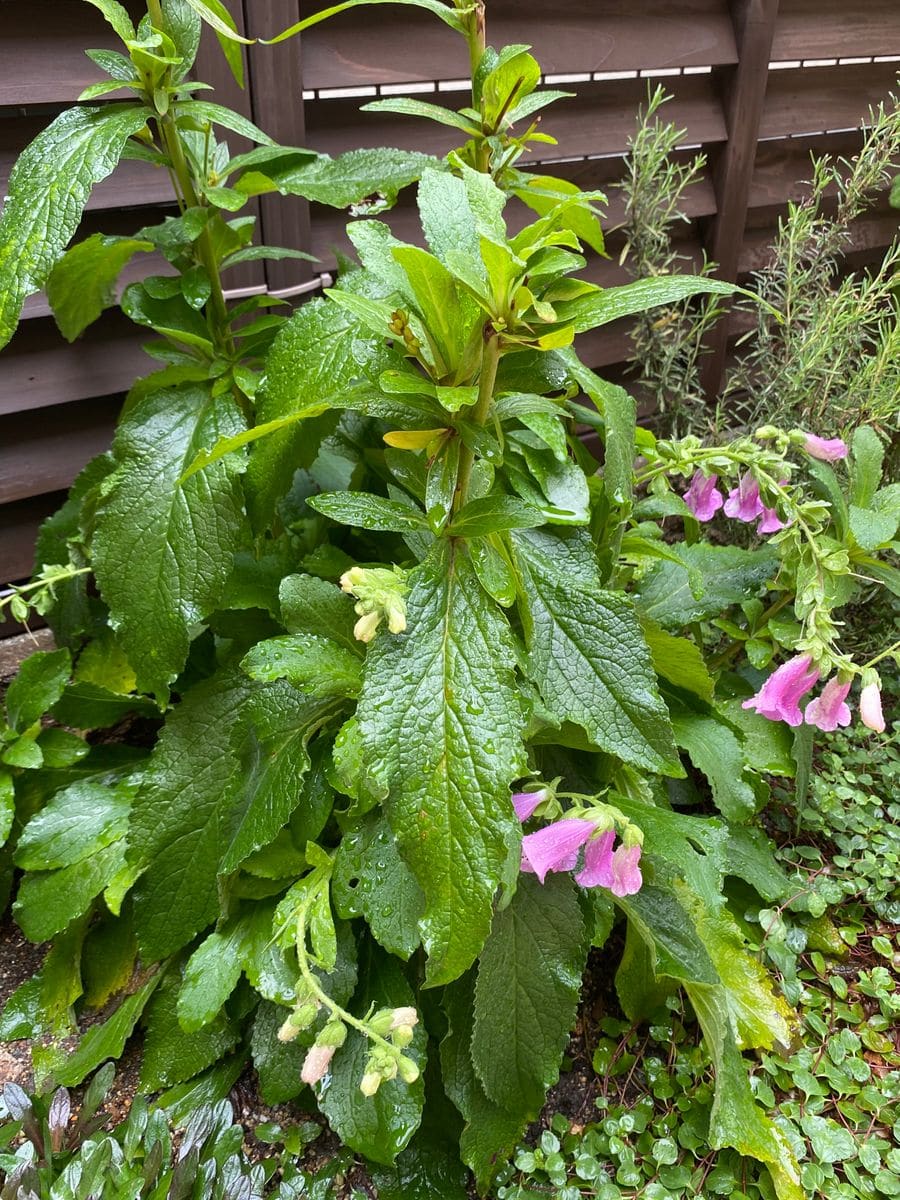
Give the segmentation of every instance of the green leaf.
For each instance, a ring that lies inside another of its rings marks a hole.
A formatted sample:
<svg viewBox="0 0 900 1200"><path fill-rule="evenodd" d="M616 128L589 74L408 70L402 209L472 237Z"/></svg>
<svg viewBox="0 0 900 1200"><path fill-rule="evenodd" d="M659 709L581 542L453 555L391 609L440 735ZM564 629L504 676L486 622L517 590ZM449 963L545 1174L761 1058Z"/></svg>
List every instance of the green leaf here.
<svg viewBox="0 0 900 1200"><path fill-rule="evenodd" d="M251 45L255 39L244 38L238 31L233 17L221 0L184 0L206 24L213 28L233 76L240 87L244 88L244 71L243 60L240 44Z"/></svg>
<svg viewBox="0 0 900 1200"><path fill-rule="evenodd" d="M9 686L6 695L7 718L11 729L20 732L26 731L46 714L60 698L71 673L71 656L67 649L46 652L38 652L28 657L22 664L16 677Z"/></svg>
<svg viewBox="0 0 900 1200"><path fill-rule="evenodd" d="M275 146L276 144L272 138L246 118L230 109L215 103L203 100L190 100L179 103L179 125L186 124L189 129L191 122L197 122L203 125L209 123L221 126L260 145Z"/></svg>
<svg viewBox="0 0 900 1200"><path fill-rule="evenodd" d="M792 755L792 730L782 722L771 721L752 710L744 709L741 700L735 699L718 703L717 708L730 724L737 727L742 736L743 755L746 765L753 771L787 777L794 777L795 765Z"/></svg>
<svg viewBox="0 0 900 1200"><path fill-rule="evenodd" d="M157 961L179 949L219 916L218 867L230 844L242 781L232 737L251 686L245 679L215 676L191 689L169 717L152 756L140 790L133 804L129 837L129 862L144 871L136 886L135 930L144 960Z"/></svg>
<svg viewBox="0 0 900 1200"><path fill-rule="evenodd" d="M414 1084L408 1085L397 1079L383 1083L373 1098L364 1097L359 1088L369 1050L367 1041L352 1030L346 1043L335 1055L331 1072L324 1080L319 1091L319 1106L343 1143L376 1163L390 1164L413 1137L421 1121L424 1095L422 1074ZM367 939L360 952L360 981L350 1010L360 1018L370 1011L370 1006L406 1007L414 1005L414 996L397 962ZM415 1027L413 1042L406 1052L415 1059L424 1074L427 1036L421 1022Z"/></svg>
<svg viewBox="0 0 900 1200"><path fill-rule="evenodd" d="M151 113L144 107L132 104L112 104L97 108L76 108L65 111L29 145L16 162L7 185L8 196L0 218L0 349L7 344L15 330L25 298L43 288L54 265L76 231L93 186L111 174L128 139L143 127Z"/></svg>
<svg viewBox="0 0 900 1200"><path fill-rule="evenodd" d="M358 655L337 645L325 636L305 633L274 638L256 644L241 662L241 667L254 681L267 682L283 679L315 696L349 697L357 694L360 685L361 663Z"/></svg>
<svg viewBox="0 0 900 1200"><path fill-rule="evenodd" d="M670 561L658 561L640 578L637 604L640 613L666 628L682 628L696 621L719 615L733 605L747 600L758 594L767 580L773 577L778 566L778 555L770 549L748 550L735 546L720 546L699 543L676 547L684 566Z"/></svg>
<svg viewBox="0 0 900 1200"><path fill-rule="evenodd" d="M336 522L375 531L388 531L406 533L428 530L428 523L423 513L402 502L363 492L334 492L321 494L308 500L310 506Z"/></svg>
<svg viewBox="0 0 900 1200"><path fill-rule="evenodd" d="M575 1020L585 955L584 922L573 882L567 876L551 876L543 887L534 876L521 876L511 904L495 914L492 930L479 959L472 1051L474 1066L489 1098L512 1113L524 1109L535 1115L541 1110L547 1089L558 1081L562 1055Z"/></svg>
<svg viewBox="0 0 900 1200"><path fill-rule="evenodd" d="M714 684L701 651L693 640L668 634L654 621L639 615L641 627L651 653L654 668L659 676L678 687L690 692L711 704L713 700Z"/></svg>
<svg viewBox="0 0 900 1200"><path fill-rule="evenodd" d="M163 0L162 4L166 34L172 41L181 60L181 66L179 74L183 79L194 65L199 47L202 29L202 23L198 15L190 6L187 0Z"/></svg>
<svg viewBox="0 0 900 1200"><path fill-rule="evenodd" d="M0 1039L7 1041L36 1038L44 1034L60 1037L69 1035L74 1029L72 1007L82 994L81 955L86 926L85 920L74 923L55 940L42 964L35 974L26 979L7 999L0 1015Z"/></svg>
<svg viewBox="0 0 900 1200"><path fill-rule="evenodd" d="M64 930L70 922L86 913L94 900L106 887L124 864L124 843L119 839L100 849L90 856L60 870L25 874L22 880L14 907L15 919L29 940L43 943Z"/></svg>
<svg viewBox="0 0 900 1200"><path fill-rule="evenodd" d="M213 399L207 388L188 385L180 390L153 392L137 401L119 426L113 448L117 466L107 485L94 536L94 567L103 597L110 609L110 620L137 674L139 688L163 698L184 665L195 625L213 610L231 572L242 528L242 504L236 464L225 460L179 487L179 477L200 448L241 427L241 415L233 400L222 396Z"/></svg>
<svg viewBox="0 0 900 1200"><path fill-rule="evenodd" d="M251 1035L251 1048L254 1067L257 1073L260 1094L266 1105L282 1104L295 1098L305 1087L300 1078L306 1048L300 1041L283 1042L278 1039L278 1031L290 1011L264 1000L257 1009Z"/></svg>
<svg viewBox="0 0 900 1200"><path fill-rule="evenodd" d="M421 117L460 130L469 137L477 136L480 132L478 125L471 120L454 111L438 105L410 97L397 96L369 102L361 107L360 112L388 112L408 116Z"/></svg>
<svg viewBox="0 0 900 1200"><path fill-rule="evenodd" d="M343 0L343 2L318 12L307 18L291 26L272 39L261 39L264 44L275 44L289 38L322 21L340 13L358 7L385 4L399 4L423 9L431 12L457 32L463 33L465 29L462 18L453 8L439 0Z"/></svg>
<svg viewBox="0 0 900 1200"><path fill-rule="evenodd" d="M144 1038L140 1080L140 1089L150 1092L190 1079L213 1064L234 1048L239 1036L223 1014L217 1019L193 1032L186 1032L181 1028L177 1016L178 982L173 972L166 978L147 1009L145 1018L146 1030Z"/></svg>
<svg viewBox="0 0 900 1200"><path fill-rule="evenodd" d="M134 25L126 9L116 0L88 0L94 7L98 8L106 20L123 42L135 39L136 33Z"/></svg>
<svg viewBox="0 0 900 1200"><path fill-rule="evenodd" d="M884 447L880 438L873 428L867 425L860 425L854 432L851 445L850 480L851 485L849 498L852 504L865 508L869 507L882 479L884 455Z"/></svg>
<svg viewBox="0 0 900 1200"><path fill-rule="evenodd" d="M858 507L852 503L849 508L849 524L851 534L862 550L870 552L888 545L892 540L897 531L900 514L888 508L883 512L872 509Z"/></svg>
<svg viewBox="0 0 900 1200"><path fill-rule="evenodd" d="M66 1055L53 1073L57 1084L68 1087L77 1086L104 1061L118 1059L152 995L163 977L157 972L138 991L124 999L113 1014L101 1024L93 1026L84 1034L75 1050Z"/></svg>
<svg viewBox="0 0 900 1200"><path fill-rule="evenodd" d="M418 924L424 910L424 898L420 887L400 856L386 820L382 817L369 816L360 827L344 834L335 858L332 880L332 898L338 915L346 920L364 916L376 940L390 953L407 960L420 944Z"/></svg>
<svg viewBox="0 0 900 1200"><path fill-rule="evenodd" d="M582 364L571 349L561 351L560 355L573 378L594 403L604 418L604 465L603 469L604 489L611 505L618 507L630 506L633 492L633 471L635 456L636 407L634 399L622 387L604 380Z"/></svg>
<svg viewBox="0 0 900 1200"><path fill-rule="evenodd" d="M57 792L45 807L28 822L19 839L15 854L16 865L26 871L45 871L73 865L103 849L125 835L134 785L122 784L115 788L89 782L78 782Z"/></svg>
<svg viewBox="0 0 900 1200"><path fill-rule="evenodd" d="M597 747L641 767L680 777L683 773L674 744L667 709L658 692L650 655L628 597L573 581L565 571L562 556L555 560L548 552L551 539L536 540L522 533L513 536L523 580L526 642L528 650L527 672L555 717L581 725Z"/></svg>
<svg viewBox="0 0 900 1200"><path fill-rule="evenodd" d="M245 1056L239 1052L220 1061L188 1082L178 1084L162 1093L156 1100L156 1107L164 1111L173 1128L184 1127L203 1105L214 1105L226 1100L245 1067Z"/></svg>
<svg viewBox="0 0 900 1200"><path fill-rule="evenodd" d="M101 234L95 234L70 248L55 265L47 281L47 296L59 329L69 342L75 341L89 324L94 322L104 310L115 303L115 285L122 270L136 253L153 250L150 242L130 238L106 237Z"/></svg>
<svg viewBox="0 0 900 1200"><path fill-rule="evenodd" d="M12 774L8 771L0 769L0 848L5 844L10 834L15 816L15 794L13 778Z"/></svg>
<svg viewBox="0 0 900 1200"><path fill-rule="evenodd" d="M131 714L151 718L159 714L155 704L143 697L135 695L124 695L92 682L78 681L65 687L62 698L53 706L52 716L62 724L77 729L92 730L107 729L115 725L124 717Z"/></svg>
<svg viewBox="0 0 900 1200"><path fill-rule="evenodd" d="M354 637L353 630L356 619L353 602L350 597L335 585L311 575L289 575L282 580L279 590L282 620L285 627L292 634L316 633L326 637L358 655L361 645Z"/></svg>
<svg viewBox="0 0 900 1200"><path fill-rule="evenodd" d="M429 986L445 983L461 974L477 956L489 931L493 897L509 854L514 852L519 833L509 797L509 784L525 770L521 732L522 718L513 685L513 647L506 620L481 591L464 548L453 542L437 544L427 560L410 575L407 633L378 639L369 650L358 714L364 745L390 791L384 807L402 853L426 896L426 909L421 936L430 959L425 972Z"/></svg>
<svg viewBox="0 0 900 1200"><path fill-rule="evenodd" d="M747 821L754 815L758 807L752 787L743 777L744 761L741 743L735 734L727 725L713 717L690 713L682 713L671 716L677 744L687 752L694 766L705 774L709 781L716 806L727 820L735 822Z"/></svg>
<svg viewBox="0 0 900 1200"><path fill-rule="evenodd" d="M737 292L748 293L732 284L708 277L701 277L676 275L651 277L618 287L604 289L556 306L560 321L573 321L578 334L622 318L645 312L657 306L678 303L694 295L711 294L730 296Z"/></svg>
<svg viewBox="0 0 900 1200"><path fill-rule="evenodd" d="M333 697L315 698L303 695L287 684L279 683L258 692L249 698L246 709L249 725L240 748L242 789L235 815L234 832L222 859L221 872L232 872L252 853L273 841L298 807L303 807L305 841L317 837L331 812L331 795L316 771L308 777L311 762L308 743L321 724L334 713L336 705Z"/></svg>
<svg viewBox="0 0 900 1200"><path fill-rule="evenodd" d="M459 1133L462 1127L459 1115L443 1092L438 1069L431 1063L426 1076L426 1099L422 1124L410 1144L401 1152L392 1168L378 1167L371 1174L379 1200L456 1200L467 1200L469 1193L467 1188L468 1174L459 1158Z"/></svg>
<svg viewBox="0 0 900 1200"><path fill-rule="evenodd" d="M528 1118L526 1111L509 1112L488 1099L475 1071L470 1051L473 1030L474 972L445 989L443 1003L450 1027L440 1047L443 1082L446 1092L466 1122L460 1141L460 1156L473 1172L480 1193L485 1193L492 1178L509 1156L522 1134Z"/></svg>
<svg viewBox="0 0 900 1200"><path fill-rule="evenodd" d="M670 885L645 882L638 894L615 901L638 931L648 948L652 968L656 976L673 978L683 982L692 981L713 984L718 983L718 974L685 903L684 888L681 895Z"/></svg>
<svg viewBox="0 0 900 1200"><path fill-rule="evenodd" d="M420 316L443 361L442 375L455 374L463 361L479 314L478 310L445 266L433 255L416 246L400 246L393 249L393 257L402 268Z"/></svg>
<svg viewBox="0 0 900 1200"><path fill-rule="evenodd" d="M426 168L441 169L440 161L431 155L390 148L352 150L335 158L324 155L314 156L311 161L299 162L283 157L281 161L259 164L255 171L247 171L234 185L238 190L252 195L275 189L283 195L301 196L311 201L339 208L362 204L379 211L394 204L400 191L418 179Z"/></svg>
<svg viewBox="0 0 900 1200"><path fill-rule="evenodd" d="M487 289L485 268L482 260L479 231L464 181L446 172L426 170L421 177L418 192L418 207L423 230L432 252L477 295L483 295Z"/></svg>
<svg viewBox="0 0 900 1200"><path fill-rule="evenodd" d="M246 948L248 925L246 920L232 919L203 940L187 962L182 983L177 998L177 1019L181 1029L187 1032L194 1032L210 1024L218 1014L236 987L242 971Z"/></svg>
<svg viewBox="0 0 900 1200"><path fill-rule="evenodd" d="M542 513L518 498L495 493L469 502L463 506L450 525L448 532L452 536L472 538L485 536L494 532L515 529L533 528L544 523L545 518Z"/></svg>

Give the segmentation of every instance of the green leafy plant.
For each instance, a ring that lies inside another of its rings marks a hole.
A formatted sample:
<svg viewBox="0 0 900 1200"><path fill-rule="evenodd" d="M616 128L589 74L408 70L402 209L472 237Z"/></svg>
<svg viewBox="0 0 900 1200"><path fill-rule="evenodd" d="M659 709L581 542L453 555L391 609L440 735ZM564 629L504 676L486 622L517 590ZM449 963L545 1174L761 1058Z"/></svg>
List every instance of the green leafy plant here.
<svg viewBox="0 0 900 1200"><path fill-rule="evenodd" d="M860 567L892 587L897 572L882 560L900 518L895 491L881 487L880 441L858 434L846 479L817 460L848 454L846 444L771 427L722 447L660 440L636 428L634 399L580 362L576 335L656 306L733 290L709 277L661 276L606 290L579 279L584 247L602 248L598 195L518 168L528 144L549 139L530 118L558 94L539 90L540 68L525 46L488 47L482 6L416 0L467 39L473 69L471 102L458 112L398 97L374 103L457 128L467 140L442 161L390 151L332 160L280 146L195 93L187 78L201 19L234 40L217 4L154 4L134 31L116 5L102 5L129 54L104 61L137 97L119 113L115 142L172 170L183 213L136 238L162 251L176 271L126 288L124 311L159 334L162 369L131 390L111 452L89 465L37 547L56 594L49 621L75 660L66 724L103 729L126 713L157 713L152 747L94 745L76 766L41 773L17 792L9 863L22 871L13 914L30 939L54 943L43 967L3 1007L0 1037L50 1035L34 1048L40 1082L74 1087L144 1025L141 1088L150 1092L204 1078L221 1091L251 1057L264 1099L293 1099L306 1085L344 1143L393 1176L457 1196L464 1185L447 1144L456 1145L482 1191L557 1077L589 946L605 943L615 907L629 922L618 987L629 1019L640 1022L680 988L689 997L716 1069L708 1138L767 1164L780 1200L802 1197L790 1142L755 1102L742 1051L789 1046L793 1021L728 905L723 881L734 874L768 896L767 854L753 851L752 820L768 798L767 773L808 775L811 726L842 718L852 682L859 677L874 724L880 658L859 664L841 649L835 617ZM345 206L375 191L386 205L414 179L424 246L402 243L372 214L348 226L360 262L287 320L253 317L259 299L228 308L220 273L250 248L251 223L234 216L249 196L273 189ZM27 286L47 280L59 314L87 259L121 262L121 245L52 246L44 229ZM3 220L10 230L49 188L59 127L25 153L44 173L17 168ZM777 537L746 548L699 540L719 478L731 485L726 513ZM67 1053L57 1042L82 1007L115 1006ZM234 160L214 139L214 126L249 133L259 148ZM802 716L783 681L800 671L805 687L832 676ZM595 425L605 443L602 472L576 435L579 419ZM69 177L58 197L79 197L99 167ZM763 668L786 648L795 654L752 696ZM666 540L663 521L682 519L685 545ZM108 126L109 109L65 119ZM15 263L11 294L22 294L26 255ZM793 746L770 701L801 731ZM689 765L709 781L705 793L689 782Z"/></svg>

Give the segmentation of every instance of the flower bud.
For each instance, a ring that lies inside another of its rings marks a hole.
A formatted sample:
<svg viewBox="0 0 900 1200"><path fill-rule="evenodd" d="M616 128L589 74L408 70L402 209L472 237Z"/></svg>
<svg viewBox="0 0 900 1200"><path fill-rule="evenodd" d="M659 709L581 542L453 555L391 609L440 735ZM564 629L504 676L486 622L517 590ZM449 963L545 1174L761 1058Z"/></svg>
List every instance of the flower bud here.
<svg viewBox="0 0 900 1200"><path fill-rule="evenodd" d="M343 1046L347 1036L347 1028L339 1018L331 1018L316 1037L316 1045L337 1048Z"/></svg>
<svg viewBox="0 0 900 1200"><path fill-rule="evenodd" d="M876 680L865 684L862 689L860 696L859 708L861 721L866 727L878 733L883 733L886 727L882 707L880 686Z"/></svg>
<svg viewBox="0 0 900 1200"><path fill-rule="evenodd" d="M299 1036L300 1030L293 1022L289 1016L279 1028L277 1036L279 1041L283 1043L290 1043Z"/></svg>
<svg viewBox="0 0 900 1200"><path fill-rule="evenodd" d="M324 1077L327 1072L336 1049L334 1046L325 1046L316 1044L311 1047L306 1056L301 1072L301 1078L304 1083L311 1084L318 1082Z"/></svg>
<svg viewBox="0 0 900 1200"><path fill-rule="evenodd" d="M390 1029L395 1030L405 1026L412 1028L418 1023L418 1014L416 1008L412 1006L406 1007L399 1007L392 1010Z"/></svg>
<svg viewBox="0 0 900 1200"><path fill-rule="evenodd" d="M391 1032L391 1040L394 1045L400 1048L408 1046L413 1040L413 1029L409 1026L401 1026Z"/></svg>
<svg viewBox="0 0 900 1200"><path fill-rule="evenodd" d="M413 1084L419 1078L420 1072L418 1066L415 1061L406 1056L401 1056L399 1060L398 1067L399 1074L404 1083L409 1084Z"/></svg>
<svg viewBox="0 0 900 1200"><path fill-rule="evenodd" d="M757 440L770 440L779 436L780 430L772 424L760 426L756 431L754 435Z"/></svg>
<svg viewBox="0 0 900 1200"><path fill-rule="evenodd" d="M365 1097L369 1098L375 1096L379 1089L382 1082L382 1077L380 1072L369 1070L364 1074L360 1084L360 1090Z"/></svg>
<svg viewBox="0 0 900 1200"><path fill-rule="evenodd" d="M354 637L358 640L364 643L368 643L372 641L376 631L381 621L381 615L376 611L372 611L361 616L354 626Z"/></svg>

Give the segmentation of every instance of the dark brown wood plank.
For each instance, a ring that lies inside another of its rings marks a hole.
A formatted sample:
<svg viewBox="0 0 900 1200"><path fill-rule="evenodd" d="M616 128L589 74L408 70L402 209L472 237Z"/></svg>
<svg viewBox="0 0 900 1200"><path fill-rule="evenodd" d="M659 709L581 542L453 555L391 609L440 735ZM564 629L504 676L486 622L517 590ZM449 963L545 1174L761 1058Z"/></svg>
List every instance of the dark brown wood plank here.
<svg viewBox="0 0 900 1200"><path fill-rule="evenodd" d="M772 51L773 61L784 61L900 54L900 7L895 0L868 0L864 5L850 4L845 0L781 0Z"/></svg>
<svg viewBox="0 0 900 1200"><path fill-rule="evenodd" d="M61 406L54 410L24 419L17 414L0 419L0 504L60 490L69 486L83 466L93 457L109 446L119 404L117 396L86 401L77 405Z"/></svg>
<svg viewBox="0 0 900 1200"><path fill-rule="evenodd" d="M550 20L546 5L536 0L514 3L503 0L491 0L488 9L488 38L495 47L518 42L532 45L545 73L577 73L722 64L736 61L734 40L725 0L646 0L639 8L626 0L608 0L599 13L595 0L574 0L555 6ZM304 83L307 88L320 89L467 78L469 67L465 42L429 15L416 12L351 11L310 29L303 35L307 60ZM275 28L262 21L257 22L254 4L253 30ZM304 14L318 6L304 6Z"/></svg>
<svg viewBox="0 0 900 1200"><path fill-rule="evenodd" d="M31 576L34 563L34 544L41 523L61 506L65 499L65 492L54 492L0 507L0 587L6 584L25 580Z"/></svg>
<svg viewBox="0 0 900 1200"><path fill-rule="evenodd" d="M829 130L844 130L861 125L866 118L869 108L884 100L891 90L896 90L898 62L879 63L771 71L765 105L760 124L759 138L783 137L788 135L811 134Z"/></svg>

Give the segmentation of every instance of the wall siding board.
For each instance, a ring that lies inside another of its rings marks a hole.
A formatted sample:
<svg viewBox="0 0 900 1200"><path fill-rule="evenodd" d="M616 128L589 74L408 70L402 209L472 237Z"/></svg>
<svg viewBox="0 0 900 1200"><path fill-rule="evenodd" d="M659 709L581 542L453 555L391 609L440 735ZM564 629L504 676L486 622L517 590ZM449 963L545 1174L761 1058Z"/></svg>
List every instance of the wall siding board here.
<svg viewBox="0 0 900 1200"><path fill-rule="evenodd" d="M900 55L900 6L896 0L610 0L560 0L549 10L545 0L488 0L488 34L493 46L517 41L533 45L547 76L576 75L560 85L576 95L547 112L541 125L559 140L528 159L585 187L607 189L608 259L590 255L585 275L607 287L626 280L618 259L623 202L616 188L638 107L658 80L674 98L664 111L710 159L706 174L686 198L687 223L677 233L686 261L700 263L704 249L716 251L730 278L742 278L765 263L776 224L787 202L804 197L811 152L850 156L858 147L868 108L896 89L898 62L841 63L839 59ZM345 13L284 44L245 51L247 86L242 92L231 78L215 39L205 34L197 73L216 86L214 100L235 107L284 143L336 154L357 146L392 145L443 154L455 144L452 132L409 119L357 112L365 98L329 95L329 89L399 90L405 85L431 85L432 99L455 107L465 103L465 92L443 87L467 75L466 53L444 26L420 12L382 8ZM59 336L42 295L29 299L22 326L0 359L0 583L28 575L35 532L88 457L107 446L122 393L154 364L140 349L149 336L112 310L71 347ZM3 37L0 41L0 198L18 152L99 74L82 49L114 45L101 14L82 0L36 0L12 5L3 1ZM320 262L255 263L229 274L228 287L301 292L336 264L336 251L347 251L347 214L273 195L255 202L262 241L311 251ZM124 163L91 197L80 235L132 232L175 209L167 176L144 163ZM268 37L333 0L226 0L241 30ZM848 264L875 263L897 231L897 215L881 203L855 224L848 249ZM627 322L582 336L579 352L620 379L630 352ZM405 241L420 238L411 192L385 218ZM130 267L127 279L167 267L151 257ZM528 216L512 205L509 224L516 229ZM141 0L125 0L133 16L144 10ZM728 337L739 329L740 313L729 320ZM240 138L226 134L233 151L244 148Z"/></svg>

